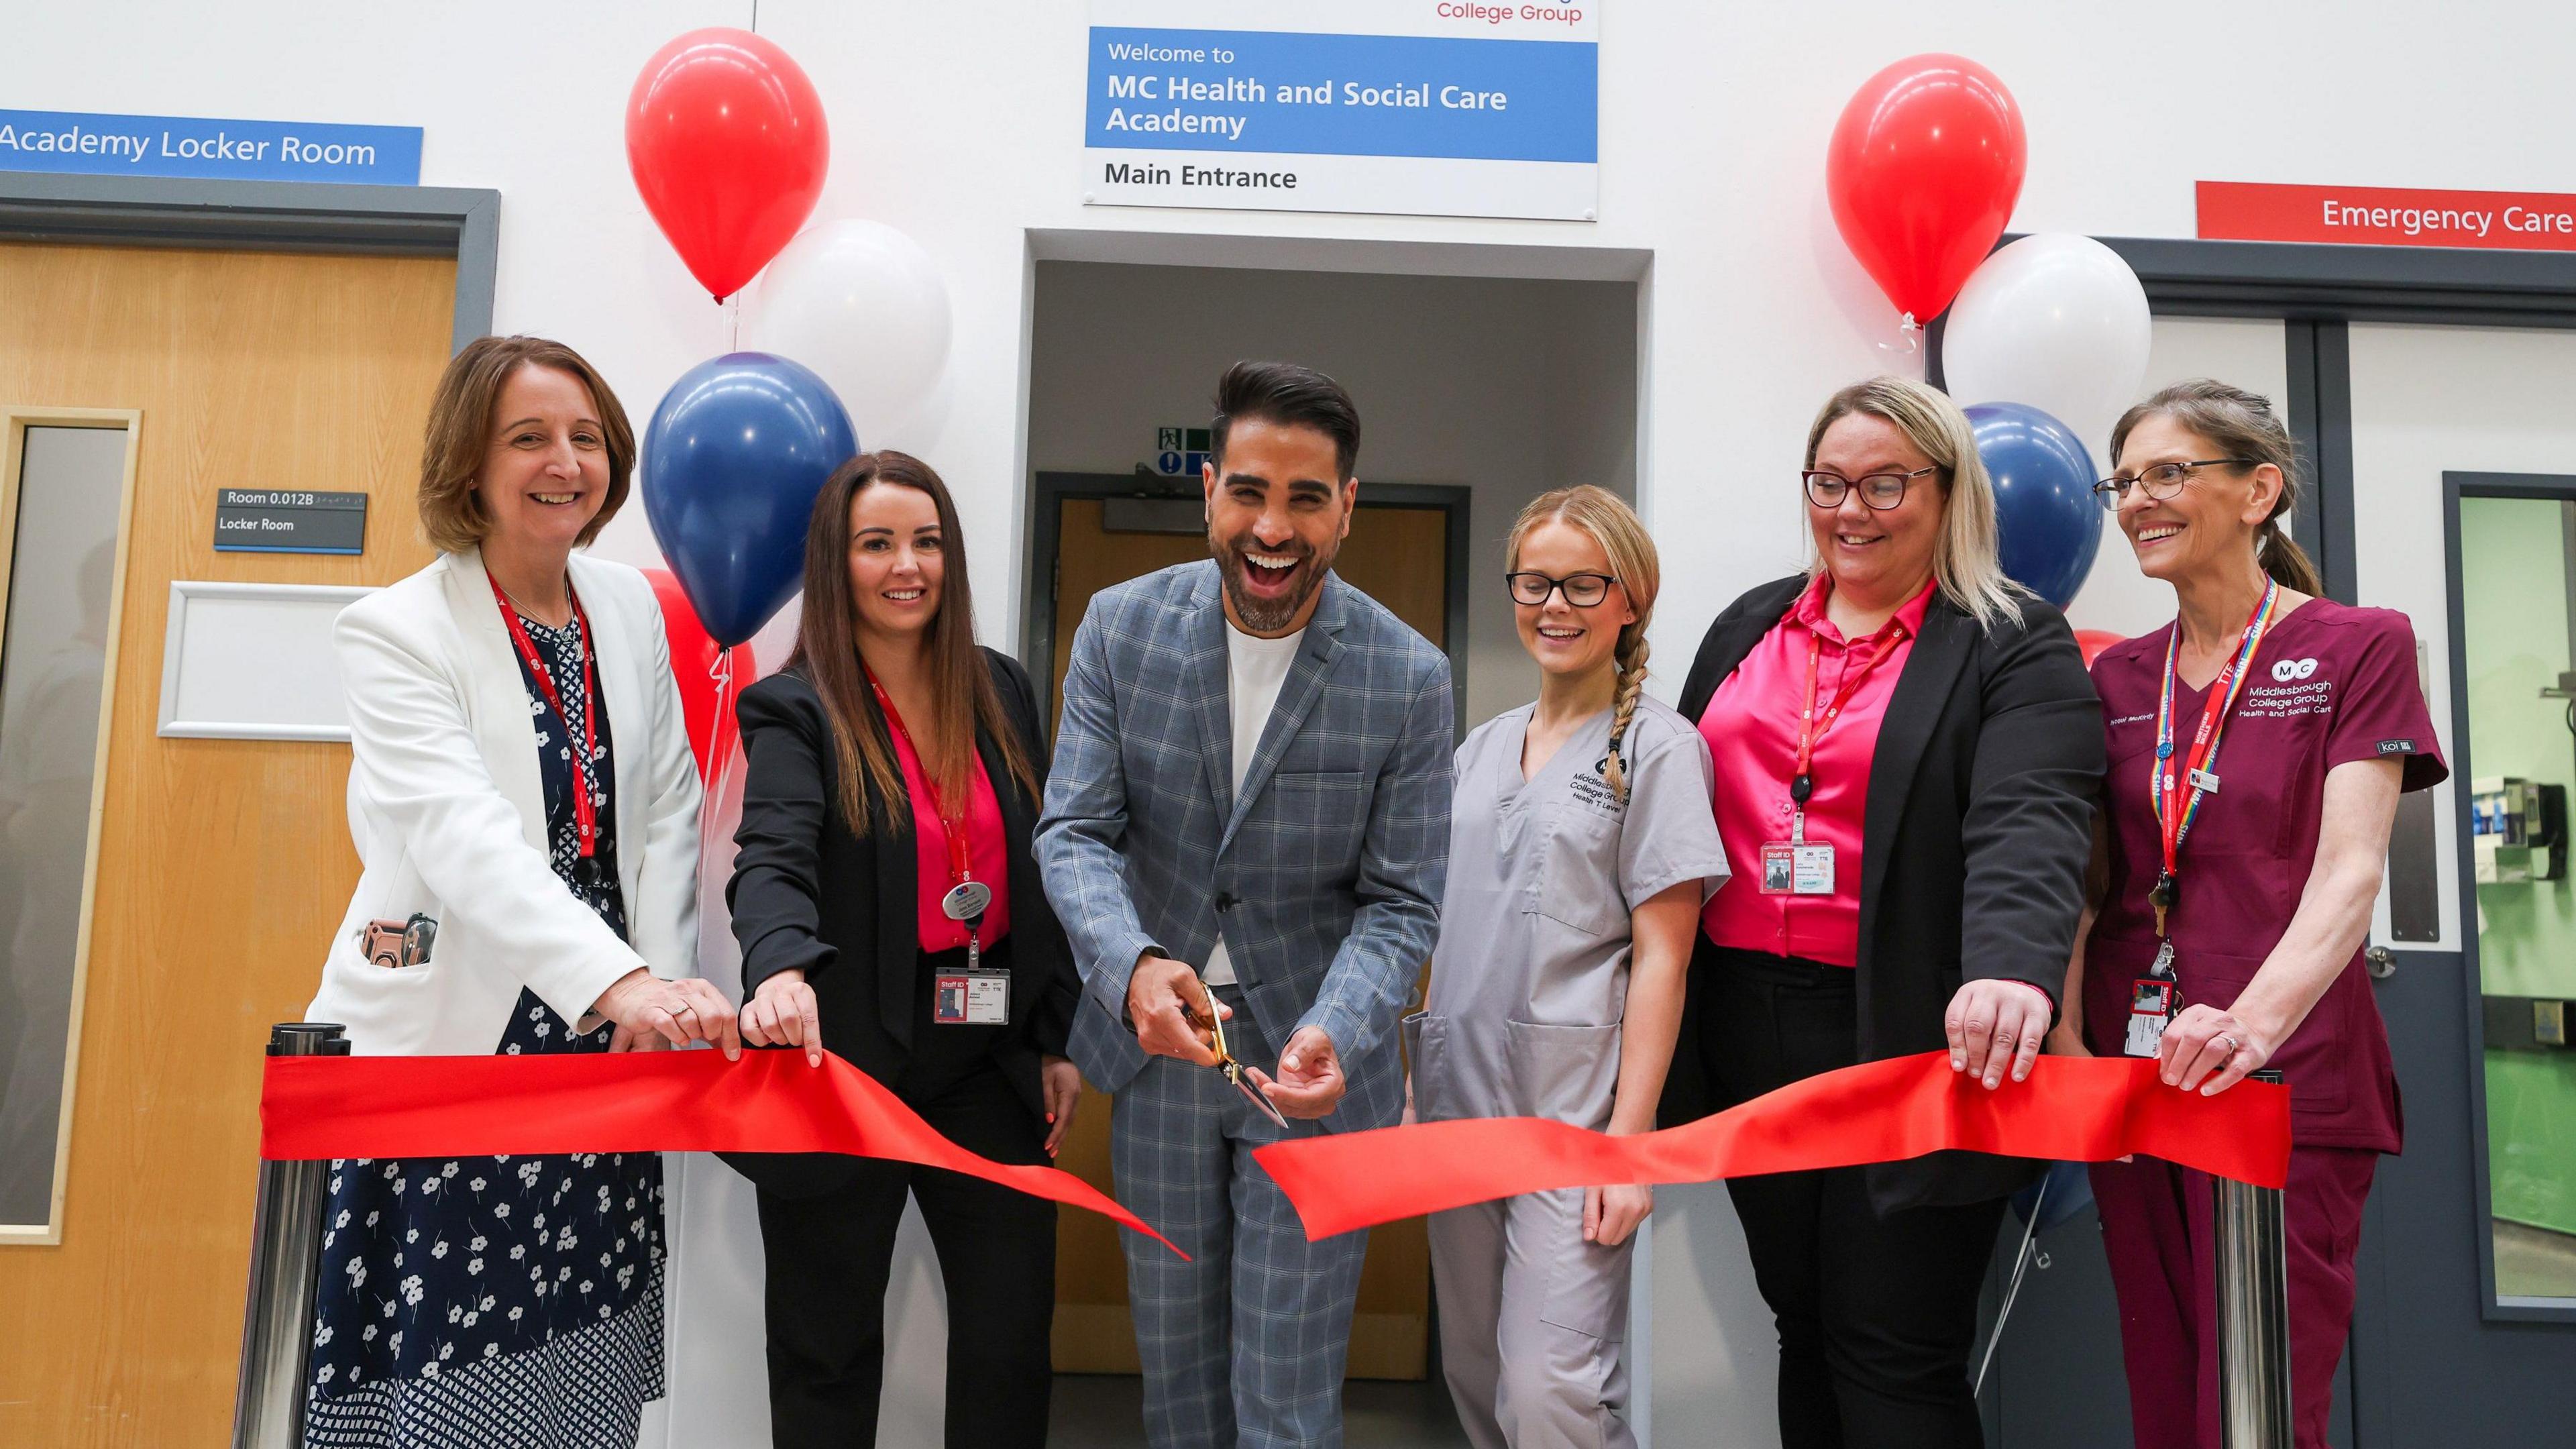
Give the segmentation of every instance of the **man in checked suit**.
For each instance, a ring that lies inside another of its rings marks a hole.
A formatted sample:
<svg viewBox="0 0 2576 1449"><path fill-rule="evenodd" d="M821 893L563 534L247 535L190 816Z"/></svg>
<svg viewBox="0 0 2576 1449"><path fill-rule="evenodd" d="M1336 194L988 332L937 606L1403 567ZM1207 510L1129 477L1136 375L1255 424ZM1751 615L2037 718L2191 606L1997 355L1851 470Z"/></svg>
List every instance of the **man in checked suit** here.
<svg viewBox="0 0 2576 1449"><path fill-rule="evenodd" d="M1186 1263L1132 1233L1124 1241L1152 1445L1263 1449L1340 1444L1340 1390L1366 1234L1313 1242L1249 1149L1288 1136L1391 1125L1404 1097L1395 1025L1435 937L1449 830L1453 717L1447 659L1431 644L1329 571L1356 508L1359 419L1346 392L1311 368L1238 362L1221 379L1204 482L1211 560L1164 569L1097 594L1072 644L1055 758L1036 846L1050 898L1070 935L1085 988L1070 1051L1092 1083L1114 1094L1112 1148L1117 1196L1191 1255ZM1241 1091L1216 1068L1212 1015L1245 1072ZM1264 1094L1289 1125L1276 1125L1251 1094Z"/></svg>

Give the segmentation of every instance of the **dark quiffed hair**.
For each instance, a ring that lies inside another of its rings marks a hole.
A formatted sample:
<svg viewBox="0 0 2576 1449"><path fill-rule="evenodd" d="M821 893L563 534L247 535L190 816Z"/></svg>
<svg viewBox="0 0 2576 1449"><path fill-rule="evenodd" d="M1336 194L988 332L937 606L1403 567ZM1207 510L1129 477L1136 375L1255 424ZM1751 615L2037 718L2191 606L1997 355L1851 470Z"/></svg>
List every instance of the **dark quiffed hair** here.
<svg viewBox="0 0 2576 1449"><path fill-rule="evenodd" d="M1239 361L1228 368L1218 383L1211 431L1214 457L1222 461L1230 424L1237 419L1257 419L1284 426L1307 426L1322 432L1335 442L1340 482L1353 478L1360 442L1361 421L1350 396L1332 377L1311 368L1282 362Z"/></svg>

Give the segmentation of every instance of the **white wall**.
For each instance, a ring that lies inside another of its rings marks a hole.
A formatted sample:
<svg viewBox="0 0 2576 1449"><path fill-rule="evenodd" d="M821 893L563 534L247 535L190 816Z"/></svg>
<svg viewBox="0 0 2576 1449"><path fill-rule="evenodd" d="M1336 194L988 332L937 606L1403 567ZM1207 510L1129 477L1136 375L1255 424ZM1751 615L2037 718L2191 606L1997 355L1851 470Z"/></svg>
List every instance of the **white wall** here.
<svg viewBox="0 0 2576 1449"><path fill-rule="evenodd" d="M2175 0L2150 10L1997 0L1973 8L1891 0L1789 6L1603 0L1600 222L1592 224L1082 208L1078 181L1084 8L1077 0L766 0L757 27L802 59L832 109L836 156L821 216L866 216L907 229L941 262L957 313L947 399L917 434L883 438L934 459L957 488L970 529L1001 557L1019 556L1031 228L1642 248L1653 253L1640 378L1646 416L1638 489L1671 568L1656 637L1667 663L1687 657L1704 622L1745 585L1797 561L1794 473L1804 420L1830 388L1881 367L1891 313L1838 243L1821 190L1824 142L1850 90L1891 58L1938 48L1977 57L2010 85L2028 118L2032 162L2014 228L2160 237L2190 235L2196 178L2576 191L2576 148L2565 144L2565 57L2576 53L2576 7L2541 3L2248 5L2238 0ZM683 368L725 348L725 314L699 294L645 217L625 174L620 127L623 98L643 58L681 29L753 21L751 0L357 6L249 0L218 6L87 0L15 7L0 54L0 93L20 107L425 125L425 183L498 188L504 196L496 325L566 337L598 362L640 416ZM1694 1442L1768 1443L1761 1396L1759 1320L1713 1325L1675 1310L1656 1335L1656 1422ZM1744 1302L1741 1256L1728 1257L1722 1192L1667 1192L1659 1261L1693 1263L1734 1314ZM990 571L981 622L990 638L1013 638L1017 571ZM640 508L603 538L604 553L650 560Z"/></svg>
<svg viewBox="0 0 2576 1449"><path fill-rule="evenodd" d="M1301 361L1332 374L1353 393L1364 423L1358 471L1364 500L1372 483L1443 484L1471 488L1469 556L1454 563L1468 575L1466 719L1471 725L1536 697L1537 672L1520 648L1501 580L1501 545L1518 510L1540 491L1586 481L1634 496L1636 287L1617 283L1042 262L1038 264L1026 441L1030 469L1124 474L1152 458L1155 426L1207 423L1214 385L1225 365L1245 356Z"/></svg>

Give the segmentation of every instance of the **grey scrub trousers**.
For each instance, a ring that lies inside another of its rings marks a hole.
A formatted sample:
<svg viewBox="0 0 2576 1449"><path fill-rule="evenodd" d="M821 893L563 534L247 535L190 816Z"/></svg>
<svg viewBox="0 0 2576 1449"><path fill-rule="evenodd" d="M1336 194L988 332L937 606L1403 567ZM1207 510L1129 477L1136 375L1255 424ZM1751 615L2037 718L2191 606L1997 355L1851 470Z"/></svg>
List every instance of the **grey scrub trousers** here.
<svg viewBox="0 0 2576 1449"><path fill-rule="evenodd" d="M1520 762L1533 707L1507 712L1474 731L1458 751L1448 879L1426 1010L1408 1020L1419 1120L1535 1115L1602 1131L1613 1111L1629 967L1631 911L1671 886L1699 880L1703 902L1729 875L1713 814L1711 754L1695 728L1669 707L1649 698L1638 703L1624 746L1628 793L1624 802L1605 779L1610 710L1585 723L1525 782ZM1429 1227L1446 1378L1470 1441L1479 1449L1630 1445L1624 1353L1631 1240L1613 1248L1583 1242L1582 1189L1539 1193L1433 1214Z"/></svg>

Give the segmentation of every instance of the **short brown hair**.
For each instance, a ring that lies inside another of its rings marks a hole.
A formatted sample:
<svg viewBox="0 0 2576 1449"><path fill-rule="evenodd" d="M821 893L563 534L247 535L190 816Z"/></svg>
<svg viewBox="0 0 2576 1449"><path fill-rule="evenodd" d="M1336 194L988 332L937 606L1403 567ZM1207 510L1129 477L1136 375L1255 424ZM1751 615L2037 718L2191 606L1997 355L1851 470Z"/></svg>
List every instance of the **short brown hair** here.
<svg viewBox="0 0 2576 1449"><path fill-rule="evenodd" d="M477 548L491 528L474 483L489 449L493 416L505 383L523 366L541 366L569 373L583 381L599 414L611 478L601 509L578 536L578 544L590 544L625 502L637 454L633 432L621 404L598 371L570 347L548 339L518 335L477 339L452 357L436 388L426 429L416 506L427 541L443 552L455 553Z"/></svg>

